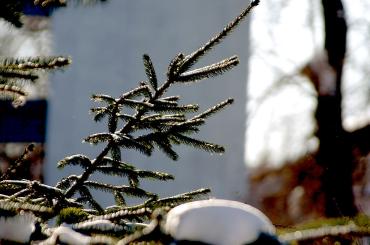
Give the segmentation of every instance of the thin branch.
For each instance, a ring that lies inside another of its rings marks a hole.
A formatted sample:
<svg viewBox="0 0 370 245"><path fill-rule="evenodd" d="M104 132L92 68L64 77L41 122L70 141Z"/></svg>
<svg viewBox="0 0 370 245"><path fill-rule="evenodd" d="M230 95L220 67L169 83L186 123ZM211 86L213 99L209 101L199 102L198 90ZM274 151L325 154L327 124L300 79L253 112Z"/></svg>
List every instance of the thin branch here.
<svg viewBox="0 0 370 245"><path fill-rule="evenodd" d="M231 31L235 29L235 28L251 11L251 10L259 4L259 0L253 0L244 11L231 22L226 26L225 26L223 30L204 45L197 50L191 54L185 57L185 58L181 65L180 72L180 73L184 72L194 65L198 59L208 53L211 49L222 41L227 35L231 33Z"/></svg>

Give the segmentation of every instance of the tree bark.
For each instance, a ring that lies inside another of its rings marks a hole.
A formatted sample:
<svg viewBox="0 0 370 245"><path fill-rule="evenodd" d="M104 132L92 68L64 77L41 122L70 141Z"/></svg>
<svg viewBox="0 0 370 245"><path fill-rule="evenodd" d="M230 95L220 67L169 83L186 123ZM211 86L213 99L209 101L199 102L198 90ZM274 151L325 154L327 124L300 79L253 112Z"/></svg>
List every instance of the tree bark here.
<svg viewBox="0 0 370 245"><path fill-rule="evenodd" d="M322 0L325 28L325 49L327 56L327 62L332 69L331 80L318 80L319 84L316 88L318 93L318 102L315 116L317 121L317 136L320 142L317 157L317 163L323 167L322 184L322 189L325 196L325 214L329 217L354 216L358 212L354 202L354 197L352 189L352 170L353 166L352 145L349 138L349 134L344 130L342 122L342 99L341 86L343 63L346 50L346 45L347 27L344 10L341 0Z"/></svg>

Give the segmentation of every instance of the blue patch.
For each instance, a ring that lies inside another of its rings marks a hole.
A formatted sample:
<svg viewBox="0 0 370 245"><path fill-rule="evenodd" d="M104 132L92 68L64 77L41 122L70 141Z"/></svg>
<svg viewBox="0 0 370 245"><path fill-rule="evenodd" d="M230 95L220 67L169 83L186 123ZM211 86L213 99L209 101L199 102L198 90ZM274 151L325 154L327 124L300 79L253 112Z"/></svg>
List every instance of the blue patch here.
<svg viewBox="0 0 370 245"><path fill-rule="evenodd" d="M17 108L13 108L11 101L0 101L0 143L21 142L32 142L43 143L45 142L46 126L47 104L47 100L35 100L31 101L27 101L25 105Z"/></svg>
<svg viewBox="0 0 370 245"><path fill-rule="evenodd" d="M45 17L51 16L52 12L53 14L54 7L44 7L37 5L35 6L33 2L35 0L25 0L23 4L23 12L25 15L34 16L47 16Z"/></svg>

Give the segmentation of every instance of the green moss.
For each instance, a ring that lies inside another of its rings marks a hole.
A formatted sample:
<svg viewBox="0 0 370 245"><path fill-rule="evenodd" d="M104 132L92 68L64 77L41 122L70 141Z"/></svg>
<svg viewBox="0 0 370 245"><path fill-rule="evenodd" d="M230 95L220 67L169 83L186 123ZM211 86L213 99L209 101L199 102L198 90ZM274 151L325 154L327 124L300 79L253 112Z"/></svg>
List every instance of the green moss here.
<svg viewBox="0 0 370 245"><path fill-rule="evenodd" d="M344 225L348 224L351 220L351 219L347 217L342 217L344 218L321 218L306 222L292 227L288 227L280 228L276 231L279 235L293 232L311 229L315 229L323 227L332 226Z"/></svg>
<svg viewBox="0 0 370 245"><path fill-rule="evenodd" d="M79 208L69 207L61 210L59 215L57 219L57 224L59 225L63 223L65 223L69 224L81 222L87 219L88 217L88 213L81 209Z"/></svg>

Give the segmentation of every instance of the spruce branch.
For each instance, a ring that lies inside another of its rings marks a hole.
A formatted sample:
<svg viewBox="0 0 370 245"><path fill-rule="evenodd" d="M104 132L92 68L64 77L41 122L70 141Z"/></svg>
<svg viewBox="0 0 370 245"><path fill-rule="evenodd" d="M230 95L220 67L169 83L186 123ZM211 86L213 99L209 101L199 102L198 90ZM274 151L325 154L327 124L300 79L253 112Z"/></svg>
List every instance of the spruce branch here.
<svg viewBox="0 0 370 245"><path fill-rule="evenodd" d="M220 146L221 145L214 144L207 142L195 139L194 139L177 133L172 135L177 142L188 145L205 150L205 151L213 153L224 153L225 150L224 147Z"/></svg>
<svg viewBox="0 0 370 245"><path fill-rule="evenodd" d="M28 71L27 69L26 71L20 70L10 69L4 68L6 69L0 69L0 76L1 78L10 79L14 79L27 80L33 82L35 82L36 78L37 80L39 76L32 71Z"/></svg>
<svg viewBox="0 0 370 245"><path fill-rule="evenodd" d="M180 54L176 55L170 63L167 74L168 80L174 80L178 77L179 73L179 66L182 61L183 63L184 58L184 54L182 53L178 53ZM162 90L164 90L163 87Z"/></svg>
<svg viewBox="0 0 370 245"><path fill-rule="evenodd" d="M115 201L119 206L126 206L126 201L124 197L121 193L122 192L116 191L114 191L114 194L113 192Z"/></svg>
<svg viewBox="0 0 370 245"><path fill-rule="evenodd" d="M146 178L156 180L162 180L164 181L169 180L173 180L174 176L167 173L163 173L161 172L141 170L129 168L116 167L104 166L99 166L96 171L113 176L117 176L124 177L133 176L142 178Z"/></svg>
<svg viewBox="0 0 370 245"><path fill-rule="evenodd" d="M99 190L106 192L111 192L118 191L127 195L133 196L136 197L147 197L151 198L156 196L156 194L151 193L139 188L134 188L129 186L123 185L117 186L119 185L114 185L96 182L94 181L85 181L84 185L87 187Z"/></svg>
<svg viewBox="0 0 370 245"><path fill-rule="evenodd" d="M30 211L37 214L40 213L48 214L52 214L52 208L40 205L34 204L17 202L8 200L0 200L0 210L14 211L16 212L20 210L29 211Z"/></svg>
<svg viewBox="0 0 370 245"><path fill-rule="evenodd" d="M64 196L67 198L71 198L80 187L83 186L84 182L88 179L93 172L95 167L100 165L100 163L103 159L108 153L111 149L112 147L112 143L109 143L103 150L96 159L92 161L92 166L86 169L80 177L65 191Z"/></svg>
<svg viewBox="0 0 370 245"><path fill-rule="evenodd" d="M72 185L72 183L79 179L79 176L75 175L70 175L67 177L63 178L57 183L55 187L60 189L64 190L68 188Z"/></svg>
<svg viewBox="0 0 370 245"><path fill-rule="evenodd" d="M320 241L324 238L332 238L335 242L335 240L339 240L343 238L346 239L351 239L364 237L368 237L370 234L370 228L367 226L361 226L352 222L344 225L326 226L317 228L301 230L280 235L279 238L280 240L290 244L302 243L309 244L313 244L317 241Z"/></svg>
<svg viewBox="0 0 370 245"><path fill-rule="evenodd" d="M126 227L118 224L115 224L107 220L98 220L94 221L85 221L77 223L76 223L71 226L73 230L80 232L84 234L100 234L102 233L107 235L108 234L115 235L115 234L124 232L125 234Z"/></svg>
<svg viewBox="0 0 370 245"><path fill-rule="evenodd" d="M232 103L232 98L224 101L195 116L193 114L199 111L199 106L195 104L180 104L180 96L166 95L172 85L197 81L220 75L234 67L239 63L238 58L234 56L200 68L189 70L193 65L226 37L233 30L258 2L253 0L250 5L232 22L220 33L199 49L188 55L180 53L172 59L168 67L165 80L160 83L158 79L151 58L147 55L143 55L144 71L149 81L140 82L137 87L116 98L106 94L94 94L91 99L101 104L90 110L96 121L107 119L107 132L95 133L85 138L84 142L92 144L105 144L103 150L93 159L81 154L73 155L65 158L58 163L58 168L63 168L68 165L77 165L83 167L83 172L79 175L71 175L62 179L53 187L36 182L3 179L0 183L0 209L2 202L12 202L18 205L29 204L38 205L34 209L46 208L46 214L41 218L45 221L60 214L68 208L74 207L83 211L84 215L78 217L74 222L85 221L73 227L80 232L89 232L98 227L110 227L109 231L118 230L122 231L123 223L134 222L132 227L140 227L138 221L147 220L156 208L168 209L182 203L196 199L209 193L210 189L202 189L165 198L161 198L157 195L139 187L142 179L148 179L164 181L173 180L173 176L167 173L138 169L135 165L124 162L121 149L132 149L137 150L144 154L149 155L156 149L163 151L170 159L177 160L179 156L173 145L189 145L195 148L221 154L225 150L222 146L200 139L196 139L194 135L210 116L220 111ZM70 63L70 58L58 57L13 59L8 58L0 59L0 77L6 78L14 76L19 79L32 80L34 71L58 68ZM127 178L128 185L117 185L90 180L97 173ZM101 206L91 193L92 189L111 193L115 201L115 205L105 208ZM127 206L126 197L142 198L144 202L135 206ZM60 0L39 0L35 3L46 5L60 2ZM116 224L101 226L105 219ZM89 205L92 209L83 209L85 205ZM90 219L85 220L88 214Z"/></svg>
<svg viewBox="0 0 370 245"><path fill-rule="evenodd" d="M18 198L19 197L21 197L27 195L32 191L28 189L23 189L13 194L8 197L10 201L11 200L14 200Z"/></svg>
<svg viewBox="0 0 370 245"><path fill-rule="evenodd" d="M117 117L118 118L122 120L123 121L127 122L132 121L136 121L136 118L134 116L126 114L118 114Z"/></svg>
<svg viewBox="0 0 370 245"><path fill-rule="evenodd" d="M134 188L138 188L140 186L140 182L138 176L136 175L129 175L128 178L129 182L129 186Z"/></svg>
<svg viewBox="0 0 370 245"><path fill-rule="evenodd" d="M40 194L42 196L46 194L54 197L61 198L63 197L63 193L61 189L44 184L40 183L39 181L19 180L3 180L1 181L0 182L0 186L3 188L7 188L10 190L19 191L21 188L22 190L26 188L36 194Z"/></svg>
<svg viewBox="0 0 370 245"><path fill-rule="evenodd" d="M24 163L27 159L30 153L34 151L35 145L33 144L29 144L24 150L21 156L16 160L14 164L13 164L1 175L0 180L0 181L12 179L13 177L13 179L17 178L18 173L21 168L23 168Z"/></svg>
<svg viewBox="0 0 370 245"><path fill-rule="evenodd" d="M154 123L159 125L163 124L167 124L167 123L171 124L179 122L184 122L186 119L184 115L182 114L172 114L168 115L158 114L154 114L152 115L146 116L142 118L142 122L145 124L146 123L150 123L148 124Z"/></svg>
<svg viewBox="0 0 370 245"><path fill-rule="evenodd" d="M223 60L217 63L197 69L189 71L183 73L178 77L178 81L185 82L193 82L220 75L238 65L239 61L237 56L233 56L231 57Z"/></svg>
<svg viewBox="0 0 370 245"><path fill-rule="evenodd" d="M63 7L67 6L71 2L78 5L94 5L99 3L103 3L107 1L108 0L34 0L34 4L37 5L39 5L43 7Z"/></svg>
<svg viewBox="0 0 370 245"><path fill-rule="evenodd" d="M147 85L143 85L141 84L140 86L136 88L131 90L131 91L124 93L121 97L117 99L117 103L122 105L124 100L133 98L137 96L143 95L144 96L151 96L150 89Z"/></svg>
<svg viewBox="0 0 370 245"><path fill-rule="evenodd" d="M105 157L101 160L102 165L106 166L108 165L110 166L122 168L130 170L134 170L136 168L131 164L127 163L120 161L122 160L117 160L113 158Z"/></svg>
<svg viewBox="0 0 370 245"><path fill-rule="evenodd" d="M113 133L98 133L90 135L83 140L83 141L91 144L96 144L104 142L115 141L113 140L118 140L118 136Z"/></svg>
<svg viewBox="0 0 370 245"><path fill-rule="evenodd" d="M94 220L112 220L110 221L126 219L133 216L148 216L152 214L154 209L158 208L173 207L188 201L195 200L204 196L210 193L210 189L206 188L195 190L190 192L184 193L169 197L159 199L155 197L150 198L145 202L141 204L135 206L127 207L122 207L117 210L113 209L113 211L103 215L97 216L91 216L89 220L93 221Z"/></svg>
<svg viewBox="0 0 370 245"><path fill-rule="evenodd" d="M0 61L0 69L7 69L20 70L27 71L25 70L46 69L52 69L61 68L71 64L71 58L62 56L52 56L48 57L38 57L16 58L1 58Z"/></svg>
<svg viewBox="0 0 370 245"><path fill-rule="evenodd" d="M91 108L90 111L92 114L95 114L93 120L94 118L94 121L98 122L102 120L103 119L108 116L111 111L111 108L107 107L97 107L95 108Z"/></svg>
<svg viewBox="0 0 370 245"><path fill-rule="evenodd" d="M91 215L88 220L90 221L99 220L108 220L112 221L119 220L127 220L133 217L139 217L150 216L150 214L154 211L148 207L144 207L146 206L144 204L140 204L140 205L128 207L116 207L112 208L113 212L107 212L106 214L102 215Z"/></svg>
<svg viewBox="0 0 370 245"><path fill-rule="evenodd" d="M116 102L114 98L112 96L103 94L95 94L91 96L92 100L94 100L96 102L105 102L109 104L115 103Z"/></svg>
<svg viewBox="0 0 370 245"><path fill-rule="evenodd" d="M154 106L153 104L145 101L141 101L128 99L122 99L124 100L120 100L120 103L127 106L131 108L141 108L141 107L150 109L151 108L155 107Z"/></svg>
<svg viewBox="0 0 370 245"><path fill-rule="evenodd" d="M221 102L218 104L210 108L204 112L192 118L192 120L203 119L205 119L215 114L226 107L227 106L231 105L234 101L232 98L230 98L226 100Z"/></svg>
<svg viewBox="0 0 370 245"><path fill-rule="evenodd" d="M181 73L186 71L194 65L198 60L209 52L211 51L211 49L221 42L224 38L230 34L251 11L251 10L259 4L259 0L252 0L252 1L246 9L232 21L227 25L226 25L222 31L215 36L200 48L189 55L186 56L180 66L179 70Z"/></svg>
<svg viewBox="0 0 370 245"><path fill-rule="evenodd" d="M68 165L79 165L83 167L83 168L87 168L91 166L91 162L89 158L86 156L79 154L77 155L73 155L65 158L57 163L57 167L59 168L63 168Z"/></svg>
<svg viewBox="0 0 370 245"><path fill-rule="evenodd" d="M113 160L120 161L121 161L122 157L121 156L121 151L119 146L113 145L112 147L111 145L110 151L109 149L110 155L111 155Z"/></svg>
<svg viewBox="0 0 370 245"><path fill-rule="evenodd" d="M190 71L181 72L181 68L188 62L186 56L180 53L170 63L167 74L167 80L159 86L154 66L148 54L143 56L144 67L149 84L154 91L150 91L149 86L142 82L139 87L128 92L116 99L105 95L96 95L92 98L99 102L109 103L107 107L98 107L91 110L95 115L95 120L100 120L108 115L109 133L99 133L88 136L84 141L94 144L105 142L107 145L101 154L94 160L88 170L67 189L66 195L71 197L80 185L112 192L118 203L125 203L124 197L120 194L124 189L129 190L138 190L139 178L147 177L149 171L141 171L134 168L124 168L120 161L113 161L122 159L119 147L138 149L149 155L156 146L172 159L177 160L178 154L172 149L172 144L186 144L212 152L223 153L224 147L183 135L197 132L199 127L205 123L204 119L232 103L231 99L225 101L190 119L186 119L185 113L195 112L199 109L198 105L178 105L179 96L164 96L168 88L177 82L192 81L200 80L221 74L238 64L238 58L234 56L211 65ZM128 176L130 186L117 186L88 181L89 176L96 171L112 175ZM234 23L206 46L205 51L219 42L238 24L243 17ZM131 136L134 132L144 129L153 131L135 138ZM106 156L113 148L116 153L116 158L107 165L108 161ZM132 115L120 113L124 106L137 110ZM164 175L150 174L150 177L172 179L171 175ZM191 196L183 195L170 200L189 200ZM123 120L124 124L122 128L117 130L117 119ZM243 16L251 10L245 10ZM195 64L197 55L193 55Z"/></svg>
<svg viewBox="0 0 370 245"><path fill-rule="evenodd" d="M22 79L22 80L11 78L7 79L7 78L0 77L0 99L4 100L8 100L12 101L12 104L14 108L18 108L16 107L21 106L26 102L26 97L28 96L28 92L23 88L24 86L24 82L22 81L26 81Z"/></svg>
<svg viewBox="0 0 370 245"><path fill-rule="evenodd" d="M67 223L68 224L78 224L87 220L89 215L86 211L81 209L81 208L68 207L61 210L57 218L57 224Z"/></svg>
<svg viewBox="0 0 370 245"><path fill-rule="evenodd" d="M167 96L169 97L165 97L161 98L161 101L166 102L174 102L174 103L178 101L180 98L180 96Z"/></svg>
<svg viewBox="0 0 370 245"><path fill-rule="evenodd" d="M14 99L24 97L28 95L28 93L20 87L14 85L6 84L0 84L0 93L1 97L8 98L12 98L14 101Z"/></svg>
<svg viewBox="0 0 370 245"><path fill-rule="evenodd" d="M144 204L148 207L149 207L154 210L154 209L162 207L169 207L171 208L183 203L198 199L198 198L203 197L210 193L212 191L211 190L207 188L203 188L197 190L180 194L173 196L160 199L156 200L150 200L146 203Z"/></svg>
<svg viewBox="0 0 370 245"><path fill-rule="evenodd" d="M92 144L96 144L106 142L112 142L114 145L122 147L135 149L149 156L151 154L152 150L152 146L147 144L144 143L146 142L140 142L126 135L119 132L115 132L117 133L99 133L91 135L84 139L84 142L87 142Z"/></svg>
<svg viewBox="0 0 370 245"><path fill-rule="evenodd" d="M104 209L102 208L98 202L96 202L89 190L86 186L82 186L79 188L79 192L81 196L82 197L78 199L78 201L86 203L88 203L90 207L98 211L99 215L100 214L104 213Z"/></svg>
<svg viewBox="0 0 370 245"><path fill-rule="evenodd" d="M28 93L23 89L24 83L27 82L35 83L39 77L39 72L46 70L51 70L63 68L71 63L71 59L67 57L59 56L51 56L49 57L37 57L15 58L4 57L0 58L0 96L4 98L13 100L13 105L16 107L25 103Z"/></svg>
<svg viewBox="0 0 370 245"><path fill-rule="evenodd" d="M199 106L194 104L185 105L181 105L175 106L173 103L161 101L162 100L159 100L155 102L156 107L154 107L150 109L155 112L159 112L166 113L164 112L174 113L178 113L176 114L183 113L189 113L196 112L199 108Z"/></svg>
<svg viewBox="0 0 370 245"><path fill-rule="evenodd" d="M158 146L161 151L171 159L174 161L178 160L179 156L177 153L177 152L174 151L170 142L167 138L155 138L151 140Z"/></svg>
<svg viewBox="0 0 370 245"><path fill-rule="evenodd" d="M157 88L158 84L156 75L154 67L150 58L147 54L144 54L143 57L143 61L145 69L145 72L152 87L156 92Z"/></svg>

